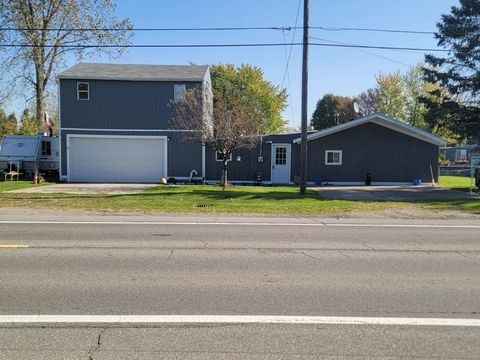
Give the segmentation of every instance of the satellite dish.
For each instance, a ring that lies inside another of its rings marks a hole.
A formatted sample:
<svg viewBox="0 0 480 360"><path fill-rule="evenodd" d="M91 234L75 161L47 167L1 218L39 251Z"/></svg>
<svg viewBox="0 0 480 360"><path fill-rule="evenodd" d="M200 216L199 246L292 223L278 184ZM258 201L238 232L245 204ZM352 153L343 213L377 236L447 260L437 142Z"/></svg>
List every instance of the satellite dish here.
<svg viewBox="0 0 480 360"><path fill-rule="evenodd" d="M360 111L359 105L357 101L354 101L353 104L353 108L356 114L358 115Z"/></svg>

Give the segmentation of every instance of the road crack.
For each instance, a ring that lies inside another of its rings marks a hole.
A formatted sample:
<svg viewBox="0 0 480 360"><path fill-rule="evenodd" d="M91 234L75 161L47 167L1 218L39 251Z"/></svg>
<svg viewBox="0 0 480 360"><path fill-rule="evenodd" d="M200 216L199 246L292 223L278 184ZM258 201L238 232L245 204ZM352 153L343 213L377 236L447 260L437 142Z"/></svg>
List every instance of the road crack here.
<svg viewBox="0 0 480 360"><path fill-rule="evenodd" d="M173 255L174 254L174 250L176 249L170 249L170 253L167 259L167 261L169 261Z"/></svg>
<svg viewBox="0 0 480 360"><path fill-rule="evenodd" d="M97 341L95 345L90 349L87 355L89 360L93 360L93 358L94 354L98 351L101 345L102 337L107 328L103 328L100 332L97 337Z"/></svg>

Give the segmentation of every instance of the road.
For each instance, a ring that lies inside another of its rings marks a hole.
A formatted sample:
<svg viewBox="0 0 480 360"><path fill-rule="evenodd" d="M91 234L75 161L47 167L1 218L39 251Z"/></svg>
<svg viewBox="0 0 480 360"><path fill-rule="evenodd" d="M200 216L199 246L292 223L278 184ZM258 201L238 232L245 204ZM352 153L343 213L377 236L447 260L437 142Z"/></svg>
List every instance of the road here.
<svg viewBox="0 0 480 360"><path fill-rule="evenodd" d="M124 217L66 216L60 217L0 216L0 359L372 359L421 358L480 359L480 222L476 220L437 221L433 220L318 219L190 217ZM402 324L403 318L419 320L418 324ZM202 320L202 315L216 315L210 322ZM137 321L117 315L143 316ZM178 315L174 319L148 315Z"/></svg>

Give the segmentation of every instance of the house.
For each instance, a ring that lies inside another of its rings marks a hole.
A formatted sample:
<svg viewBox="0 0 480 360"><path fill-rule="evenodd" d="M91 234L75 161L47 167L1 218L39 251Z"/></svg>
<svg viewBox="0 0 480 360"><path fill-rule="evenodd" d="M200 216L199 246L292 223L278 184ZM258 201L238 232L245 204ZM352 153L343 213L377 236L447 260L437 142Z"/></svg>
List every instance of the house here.
<svg viewBox="0 0 480 360"><path fill-rule="evenodd" d="M383 114L377 113L326 129L309 133L307 137L307 174L309 182L352 185L357 184L364 184L367 174L371 174L373 184L391 184L410 183L415 179L420 179L424 182L432 182L432 177L438 182L438 166L439 146L445 146L445 141L429 133L401 122ZM253 182L260 173L263 183L292 183L300 174L300 133L263 136L259 139L257 148L250 150L240 149L233 153L229 168L229 180L235 182ZM216 161L216 154L207 148L207 180L219 179L221 175L221 162Z"/></svg>
<svg viewBox="0 0 480 360"><path fill-rule="evenodd" d="M193 66L96 64L78 64L58 75L60 151L60 180L72 182L146 182L157 183L162 177L188 181L195 174L209 182L218 182L222 175L222 163L219 154L199 143L183 142L182 132L190 130L172 128L171 120L175 116L171 102L182 101L183 91L200 85L209 101L213 101L209 68L205 66ZM383 114L373 114L325 130L308 132L308 181L338 184L363 184L367 174L371 174L373 183L411 183L415 178L427 182L438 179L438 165L439 147L447 143L432 134L408 125ZM300 174L300 133L259 136L256 147L252 149L239 149L233 152L229 165L228 181L241 183L292 184Z"/></svg>
<svg viewBox="0 0 480 360"><path fill-rule="evenodd" d="M185 65L136 65L80 63L58 75L59 122L60 144L60 180L72 182L158 182L163 177L188 178L193 170L205 178L205 148L200 144L189 144L182 142L181 132L187 130L173 129L171 123L174 113L171 101L181 101L186 89L201 86L208 99L212 99L209 66Z"/></svg>
<svg viewBox="0 0 480 360"><path fill-rule="evenodd" d="M477 145L473 144L469 145L461 145L441 148L440 151L445 157L448 161L449 165L468 165L472 151Z"/></svg>

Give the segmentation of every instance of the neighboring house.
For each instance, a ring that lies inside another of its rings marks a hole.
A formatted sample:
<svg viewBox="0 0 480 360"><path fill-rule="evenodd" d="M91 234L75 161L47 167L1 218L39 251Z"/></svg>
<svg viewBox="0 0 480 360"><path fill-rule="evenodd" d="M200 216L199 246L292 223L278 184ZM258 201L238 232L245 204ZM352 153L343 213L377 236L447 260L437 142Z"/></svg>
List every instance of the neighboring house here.
<svg viewBox="0 0 480 360"><path fill-rule="evenodd" d="M461 145L449 147L444 147L440 149L441 152L449 162L449 165L468 165L472 151L477 145L471 144L473 145Z"/></svg>
<svg viewBox="0 0 480 360"><path fill-rule="evenodd" d="M424 182L431 182L433 173L434 180L438 182L438 166L439 146L445 146L445 141L429 133L406 124L383 114L372 114L325 130L309 133L307 151L307 169L308 181L336 184L363 184L367 173L371 173L373 184L411 183L415 179L420 179ZM292 134L263 136L255 150L239 150L234 152L229 167L229 181L254 182L257 174L261 174L263 181L267 183L292 183L300 174L300 133ZM221 175L221 163L215 161L216 153L207 149L207 180L218 180Z"/></svg>
<svg viewBox="0 0 480 360"><path fill-rule="evenodd" d="M59 127L61 142L60 177L62 181L79 182L146 182L157 183L162 177L186 180L195 174L209 182L219 181L222 175L222 164L216 152L198 143L182 142L182 130L172 128L171 120L175 116L171 101L182 101L182 91L199 85L207 92L208 102L213 100L208 66L125 65L107 64L79 64L58 75L59 91ZM310 132L308 136L308 181L328 183L363 184L367 173L371 174L373 183L411 183L415 178L425 181L438 180L438 164L439 146L444 146L446 142L431 134L382 114L374 114L320 131ZM261 136L255 149L239 149L233 152L228 169L228 181L244 183L286 184L295 182L300 174L300 133Z"/></svg>
<svg viewBox="0 0 480 360"><path fill-rule="evenodd" d="M182 101L183 91L200 85L207 94L208 100L212 100L209 66L92 64L80 63L58 75L59 129L61 140L60 181L79 182L157 182L163 177L188 178L193 170L205 178L205 148L200 144L188 144L181 141L181 132L186 130L172 129L171 121L174 116L174 109L171 105L171 101Z"/></svg>

